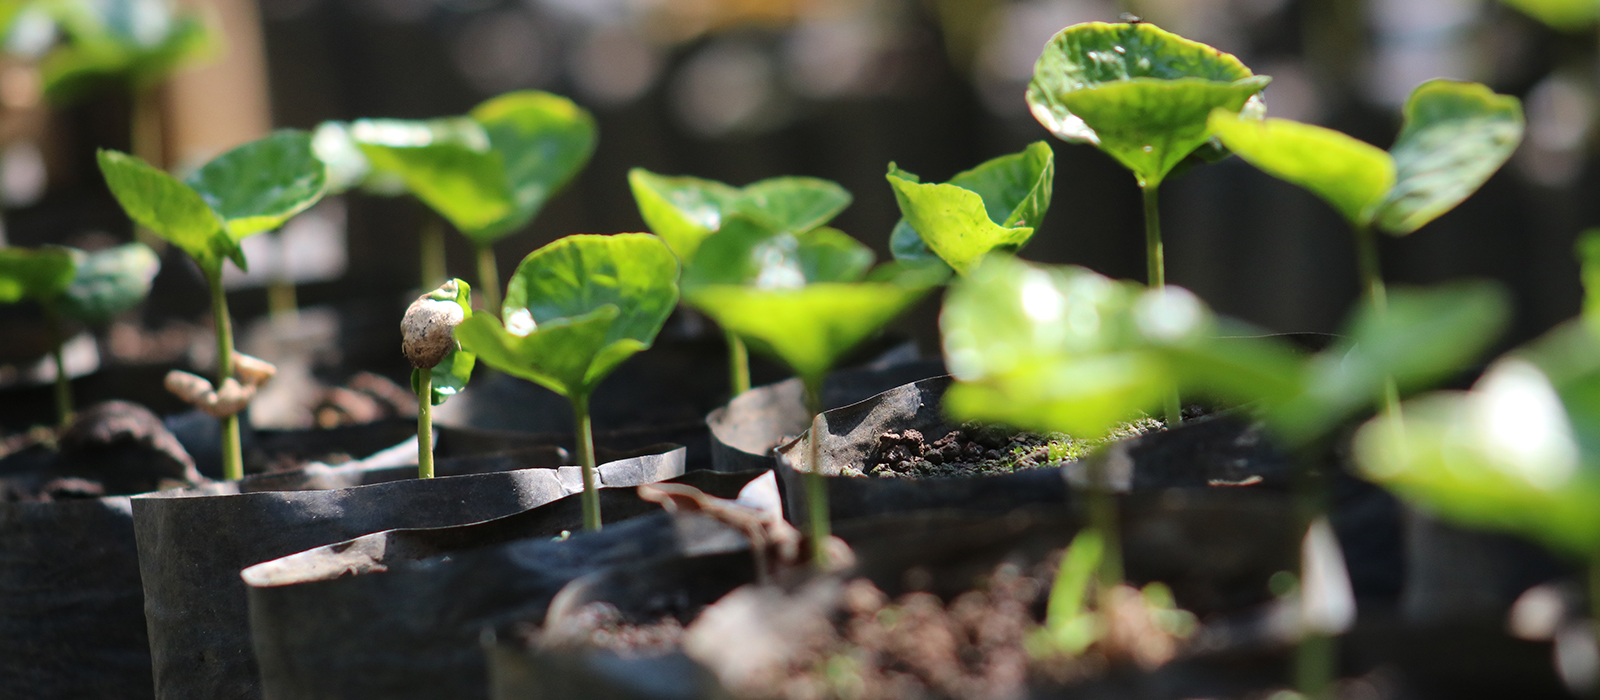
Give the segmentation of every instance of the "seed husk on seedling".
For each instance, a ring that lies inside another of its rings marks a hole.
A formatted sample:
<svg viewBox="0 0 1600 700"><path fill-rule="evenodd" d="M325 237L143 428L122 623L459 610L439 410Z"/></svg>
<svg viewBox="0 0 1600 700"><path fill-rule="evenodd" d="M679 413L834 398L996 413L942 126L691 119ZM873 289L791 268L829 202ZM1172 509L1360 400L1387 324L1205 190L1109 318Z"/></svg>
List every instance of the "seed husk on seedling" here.
<svg viewBox="0 0 1600 700"><path fill-rule="evenodd" d="M198 263L208 282L217 339L218 390L225 390L235 374L232 329L221 277L224 260L231 260L242 269L248 267L239 241L248 236L281 227L287 220L316 203L326 191L326 168L313 152L310 134L286 129L238 147L215 158L183 180L179 180L133 156L110 150L98 151L99 166L113 195L131 219L189 254ZM226 480L243 477L237 413L223 417L223 473Z"/></svg>
<svg viewBox="0 0 1600 700"><path fill-rule="evenodd" d="M497 265L492 248L495 242L525 226L587 163L596 145L596 124L590 113L562 96L531 90L503 94L482 103L465 116L419 121L391 120L361 120L351 124L349 133L376 171L396 175L414 195L467 236L477 250L478 287L485 297L485 308L492 316L501 306Z"/></svg>
<svg viewBox="0 0 1600 700"><path fill-rule="evenodd" d="M739 189L717 181L685 176L662 176L637 167L629 172L629 183L641 215L652 231L664 239L683 263L686 275L696 275L697 255L702 242L737 217L744 222L739 226L754 226L773 234L803 235L823 226L853 202L850 193L836 183L818 178L791 176L764 179ZM736 397L750 388L747 348L737 334L724 330L729 351L730 387Z"/></svg>
<svg viewBox="0 0 1600 700"><path fill-rule="evenodd" d="M902 216L891 233L890 247L895 259L904 261L941 260L959 274L967 274L991 251L1014 253L1027 244L1046 215L1053 191L1054 155L1047 142L1035 142L1021 152L993 158L972 169L957 174L945 183L922 183L919 177L890 164L886 177L894 191Z"/></svg>
<svg viewBox="0 0 1600 700"><path fill-rule="evenodd" d="M1271 78L1255 75L1238 58L1143 22L1114 24L1091 22L1067 27L1053 37L1038 59L1025 97L1035 118L1055 136L1071 143L1090 143L1110 155L1133 173L1143 194L1147 255L1147 285L1159 288L1165 284L1164 255L1159 222L1159 188L1164 180L1191 157L1212 161L1225 155L1213 140L1207 119L1214 109L1259 116L1265 109L1259 95ZM1181 421L1180 400L1170 396L1165 411L1169 425Z"/></svg>
<svg viewBox="0 0 1600 700"><path fill-rule="evenodd" d="M873 257L869 249L840 231L824 227L797 234L772 231L756 223L735 216L702 242L684 279L684 297L755 351L786 363L801 379L812 427L807 449L806 481L810 535L817 567L827 569L826 544L830 530L827 493L817 456L820 442L821 388L826 374L843 355L876 332L949 277L947 268L891 263L870 270Z"/></svg>
<svg viewBox="0 0 1600 700"><path fill-rule="evenodd" d="M569 399L574 413L577 447L584 480L583 512L585 529L600 529L601 518L589 403L593 391L621 362L649 347L678 301L678 261L662 239L649 234L626 233L611 235L570 235L534 251L522 261L509 282L502 311L504 322L487 313L476 313L455 328L460 347L501 372L533 381Z"/></svg>
<svg viewBox="0 0 1600 700"><path fill-rule="evenodd" d="M470 286L463 280L451 279L436 289L421 296L410 305L401 322L403 353L413 366L411 381L413 392L418 396L418 461L420 478L434 477L431 409L465 388L475 363L475 354L462 350L454 335L455 328L472 315Z"/></svg>

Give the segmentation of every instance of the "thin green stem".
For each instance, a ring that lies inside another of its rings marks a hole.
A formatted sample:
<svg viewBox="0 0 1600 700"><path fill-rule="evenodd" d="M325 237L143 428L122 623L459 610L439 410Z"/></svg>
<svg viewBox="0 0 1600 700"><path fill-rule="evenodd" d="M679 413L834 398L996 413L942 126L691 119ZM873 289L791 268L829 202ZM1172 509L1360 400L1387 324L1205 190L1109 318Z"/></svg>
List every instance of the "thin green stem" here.
<svg viewBox="0 0 1600 700"><path fill-rule="evenodd" d="M1294 658L1294 677L1296 688L1301 696L1314 700L1327 697L1337 675L1337 637L1308 631L1300 640Z"/></svg>
<svg viewBox="0 0 1600 700"><path fill-rule="evenodd" d="M736 397L750 389L750 375L748 350L744 342L733 332L724 330L727 344L730 374L730 384L732 395Z"/></svg>
<svg viewBox="0 0 1600 700"><path fill-rule="evenodd" d="M430 210L424 211L419 245L421 280L421 289L429 290L436 289L447 280L447 264L445 235L443 221Z"/></svg>
<svg viewBox="0 0 1600 700"><path fill-rule="evenodd" d="M1386 287L1382 277L1378 251L1374 232L1370 225L1357 225L1352 229L1356 241L1358 264L1362 293L1379 319L1387 314L1387 300ZM1386 413L1399 419L1399 395L1397 386L1392 377L1386 377L1382 406Z"/></svg>
<svg viewBox="0 0 1600 700"><path fill-rule="evenodd" d="M1116 498L1111 487L1106 468L1109 455L1102 449L1088 459L1086 465L1090 482L1088 504L1091 527L1100 533L1104 544L1099 566L1099 582L1101 594L1098 598L1102 605L1108 604L1109 590L1123 583L1119 520ZM1115 616L1107 614L1107 621Z"/></svg>
<svg viewBox="0 0 1600 700"><path fill-rule="evenodd" d="M1303 696L1316 700L1327 696L1337 673L1337 638L1317 631L1303 630L1293 661L1293 675L1296 688ZM1316 467L1317 457L1326 445L1325 441L1315 440L1302 445L1293 453L1296 468L1294 481L1295 507L1302 540L1306 538L1313 523L1326 514L1328 499L1328 484ZM1304 605L1305 563L1302 559L1300 563L1301 604ZM1300 548L1303 557L1305 547Z"/></svg>
<svg viewBox="0 0 1600 700"><path fill-rule="evenodd" d="M811 428L807 439L806 472L804 477L808 508L808 527L812 546L814 566L821 571L827 571L830 565L826 545L831 535L831 511L828 500L827 483L821 469L820 448L823 430L820 378L803 378L804 393L806 408L811 417Z"/></svg>
<svg viewBox="0 0 1600 700"><path fill-rule="evenodd" d="M216 384L219 389L225 381L233 376L233 340L226 296L222 284L221 265L214 270L206 270L206 276L210 288L216 338L218 370ZM223 419L222 462L224 480L235 480L243 477L242 460L238 415L234 414Z"/></svg>
<svg viewBox="0 0 1600 700"><path fill-rule="evenodd" d="M66 429L72 420L73 410L70 380L64 363L63 348L64 339L61 329L60 315L57 305L53 300L42 304L50 339L55 367L55 397L58 414L58 424L61 429Z"/></svg>
<svg viewBox="0 0 1600 700"><path fill-rule="evenodd" d="M584 489L582 501L583 521L586 530L600 530L602 526L597 478L597 468L594 450L591 420L588 407L589 397L585 394L574 394L571 398L575 422L575 439L582 471Z"/></svg>
<svg viewBox="0 0 1600 700"><path fill-rule="evenodd" d="M496 260L492 245L485 244L477 246L477 258L479 286L479 292L483 294L484 300L483 311L496 318L500 318L502 301Z"/></svg>
<svg viewBox="0 0 1600 700"><path fill-rule="evenodd" d="M417 395L418 399L418 421L417 426L419 478L430 479L435 476L432 437L431 401L432 385L432 368L418 368L419 378Z"/></svg>
<svg viewBox="0 0 1600 700"><path fill-rule="evenodd" d="M1147 253L1147 285L1154 289L1165 288L1164 260L1164 249L1160 228L1159 199L1159 184L1152 182L1141 184ZM1181 399L1175 386L1164 401L1164 410L1167 427L1174 427L1182 423Z"/></svg>

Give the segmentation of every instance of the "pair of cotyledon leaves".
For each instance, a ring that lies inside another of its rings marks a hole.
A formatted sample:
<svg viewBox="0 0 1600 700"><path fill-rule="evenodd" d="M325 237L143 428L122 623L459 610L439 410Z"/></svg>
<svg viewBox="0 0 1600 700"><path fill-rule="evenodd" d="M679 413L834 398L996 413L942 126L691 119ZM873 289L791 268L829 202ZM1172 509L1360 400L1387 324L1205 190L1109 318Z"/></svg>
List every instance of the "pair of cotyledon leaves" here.
<svg viewBox="0 0 1600 700"><path fill-rule="evenodd" d="M27 299L54 306L65 316L88 324L100 324L143 301L161 264L157 255L142 243L129 244L91 252L64 247L24 248L0 248L0 303L11 303Z"/></svg>
<svg viewBox="0 0 1600 700"><path fill-rule="evenodd" d="M947 273L927 266L892 263L873 269L874 256L869 248L839 230L823 226L850 203L850 194L834 183L813 178L789 177L768 179L740 188L700 178L660 176L637 168L630 173L630 182L644 220L686 263L683 275L684 299L745 341L752 349L785 362L807 381L818 381L847 352L867 338L942 281Z"/></svg>
<svg viewBox="0 0 1600 700"><path fill-rule="evenodd" d="M417 121L380 119L322 125L316 135L317 152L328 164L333 187L339 192L357 185L386 194L396 194L400 187L414 194L477 244L487 246L522 227L585 166L594 150L598 131L592 115L566 98L539 91L520 91L497 96L477 106L466 116Z"/></svg>
<svg viewBox="0 0 1600 700"><path fill-rule="evenodd" d="M209 275L220 274L223 259L231 259L243 270L247 264L238 242L248 236L280 227L290 218L316 203L325 194L326 168L313 152L309 133L285 129L222 154L181 181L139 159L117 151L103 150L98 153L99 166L111 191L130 218L191 255Z"/></svg>
<svg viewBox="0 0 1600 700"><path fill-rule="evenodd" d="M1227 154L1215 145L1206 120L1215 108L1258 118L1265 109L1258 95L1271 78L1255 75L1235 57L1145 23L1119 24L1092 22L1069 26L1050 39L1038 60L1025 97L1035 118L1055 136L1069 142L1094 144L1133 172L1143 187L1156 187L1191 156L1213 161Z"/></svg>
<svg viewBox="0 0 1600 700"><path fill-rule="evenodd" d="M1331 129L1280 119L1250 120L1220 109L1212 113L1208 123L1222 142L1235 154L1270 174L1310 190L1336 208L1355 227L1373 226L1395 235L1407 234L1445 213L1467 198L1506 162L1521 140L1525 124L1518 99L1496 94L1483 85L1439 79L1422 84L1410 96L1404 108L1404 124L1392 149L1387 152Z"/></svg>
<svg viewBox="0 0 1600 700"><path fill-rule="evenodd" d="M903 217L896 225L890 239L891 251L898 260L917 261L936 257L961 275L971 272L985 254L996 251L1015 252L1027 243L1048 211L1053 190L1054 154L1048 144L1038 141L1021 152L997 157L953 177L945 183L922 183L918 177L891 164L887 175Z"/></svg>
<svg viewBox="0 0 1600 700"><path fill-rule="evenodd" d="M59 106L84 96L97 84L108 80L120 81L136 91L146 90L160 83L179 68L215 53L219 41L198 13L177 13L168 0L13 0L0 6L0 20L9 34L19 24L29 25L25 31L37 32L42 24L53 29L62 39L46 52L39 63L46 97Z"/></svg>
<svg viewBox="0 0 1600 700"><path fill-rule="evenodd" d="M1587 296L1583 315L1495 361L1469 392L1438 392L1405 403L1400 416L1379 416L1361 429L1354 440L1357 461L1366 476L1432 512L1465 524L1531 536L1562 552L1590 559L1600 548L1600 313L1600 232L1590 232L1580 243Z"/></svg>
<svg viewBox="0 0 1600 700"><path fill-rule="evenodd" d="M678 261L662 239L649 234L625 233L612 235L570 235L528 254L509 281L502 311L503 324L491 314L473 314L454 330L460 347L500 371L538 383L576 402L585 400L605 377L630 356L649 347L678 300Z"/></svg>
<svg viewBox="0 0 1600 700"><path fill-rule="evenodd" d="M1180 288L1150 289L1133 282L1112 280L1084 268L1039 266L996 254L953 284L940 319L945 355L957 383L945 397L947 410L957 419L996 422L1038 431L1059 431L1087 439L1102 437L1119 424L1157 410L1172 390L1234 404L1251 404L1287 444L1303 444L1321 436L1380 395L1389 376L1404 390L1416 389L1450 376L1475 358L1497 334L1508 315L1506 295L1491 283L1462 283L1421 290L1395 289L1387 313L1379 315L1363 304L1335 346L1309 358L1280 341L1240 325L1218 320L1194 295Z"/></svg>

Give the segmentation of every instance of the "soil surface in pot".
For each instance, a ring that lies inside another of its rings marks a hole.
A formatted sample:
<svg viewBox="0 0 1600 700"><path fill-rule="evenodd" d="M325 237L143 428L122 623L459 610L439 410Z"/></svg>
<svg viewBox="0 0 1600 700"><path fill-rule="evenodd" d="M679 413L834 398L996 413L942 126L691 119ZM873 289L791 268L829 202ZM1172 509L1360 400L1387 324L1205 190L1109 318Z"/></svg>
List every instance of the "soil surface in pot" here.
<svg viewBox="0 0 1600 700"><path fill-rule="evenodd" d="M866 579L855 579L820 597L800 591L779 604L792 609L816 606L811 624L784 625L788 658L728 688L740 700L949 698L955 700L981 700L1023 697L1030 682L1061 682L1102 675L1116 660L1157 665L1173 658L1181 641L1161 626L1136 589L1120 587L1117 621L1119 633L1075 657L1057 653L1040 637L1049 589L1059 562L1059 554L1025 572L1013 564L1002 564L976 588L947 601L929 592L912 592L892 599ZM631 625L611 603L591 603L548 630L529 624L514 629L517 640L528 647L562 651L601 650L627 658L654 658L683 648L697 621L686 629L679 619L692 619L701 611L665 610L661 620ZM705 609L711 611L737 596L771 594L746 588ZM717 646L738 647L734 640L720 639Z"/></svg>
<svg viewBox="0 0 1600 700"><path fill-rule="evenodd" d="M931 478L1000 474L1043 467L1052 467L1083 458L1102 445L1165 429L1163 423L1150 417L1121 425L1105 438L1096 440L1077 439L1063 433L1041 434L976 423L965 424L940 436L926 435L915 429L881 432L868 459L859 469L850 465L842 466L841 474L848 476Z"/></svg>

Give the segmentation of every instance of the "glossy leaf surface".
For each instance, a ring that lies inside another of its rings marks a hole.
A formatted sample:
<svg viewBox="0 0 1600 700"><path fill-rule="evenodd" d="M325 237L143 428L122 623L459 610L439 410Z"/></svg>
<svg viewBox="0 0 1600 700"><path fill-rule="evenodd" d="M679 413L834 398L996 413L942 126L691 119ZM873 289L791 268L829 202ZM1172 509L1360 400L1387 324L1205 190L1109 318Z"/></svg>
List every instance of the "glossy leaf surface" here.
<svg viewBox="0 0 1600 700"><path fill-rule="evenodd" d="M1254 74L1233 56L1146 24L1113 24L1091 22L1067 27L1052 38L1038 60L1026 97L1035 118L1060 139L1094 144L1133 171L1143 185L1157 185L1186 157L1212 138L1206 121L1214 108L1237 112L1271 80Z"/></svg>
<svg viewBox="0 0 1600 700"><path fill-rule="evenodd" d="M998 157L953 177L947 184L924 183L891 164L887 177L904 218L890 238L898 258L915 259L923 257L916 248L920 243L962 275L971 271L982 257L992 251L1016 252L1029 240L1048 209L1053 186L1054 154L1046 142L1036 142L1020 153ZM906 229L918 239L915 243L904 239Z"/></svg>
<svg viewBox="0 0 1600 700"><path fill-rule="evenodd" d="M596 146L597 127L592 115L569 99L549 93L529 90L503 94L480 104L469 115L484 128L492 151L499 156L510 207L500 218L480 227L461 229L480 246L490 244L525 225L586 165Z"/></svg>
<svg viewBox="0 0 1600 700"><path fill-rule="evenodd" d="M482 126L470 118L458 117L420 121L390 120L360 120L351 124L351 136L377 173L388 173L399 178L409 191L463 232L485 228L510 215L514 207L510 190L505 180L503 162L500 156L490 151L489 136Z"/></svg>
<svg viewBox="0 0 1600 700"><path fill-rule="evenodd" d="M280 227L290 218L313 205L323 197L327 184L326 166L314 153L311 133L293 130L281 130L261 139L244 144L217 157L184 180L221 219L228 234L235 240Z"/></svg>
<svg viewBox="0 0 1600 700"><path fill-rule="evenodd" d="M148 165L143 160L115 151L102 150L98 152L99 166L110 190L130 218L186 252L208 271L220 272L222 260L231 256L242 269L245 261L236 241L227 234L220 219L198 192L164 172Z"/></svg>
<svg viewBox="0 0 1600 700"><path fill-rule="evenodd" d="M651 230L664 239L681 260L692 260L703 240L720 229L726 219L739 215L774 232L803 233L826 223L851 203L850 194L834 182L808 177L780 177L759 181L740 189L720 182L687 176L663 176L635 167L629 174L629 182L641 215Z"/></svg>
<svg viewBox="0 0 1600 700"><path fill-rule="evenodd" d="M33 249L8 247L0 249L0 303L12 303L25 299L37 301L52 301L62 294L72 282L75 266L70 249L54 247Z"/></svg>
<svg viewBox="0 0 1600 700"><path fill-rule="evenodd" d="M102 324L108 322L118 314L134 307L148 295L153 280L160 268L160 257L146 245L136 242L92 252L71 251L76 263L76 273L61 297L61 310L63 315L90 324Z"/></svg>
<svg viewBox="0 0 1600 700"><path fill-rule="evenodd" d="M1282 119L1253 120L1219 108L1213 112L1209 121L1210 127L1229 150L1254 166L1276 177L1309 190L1338 210L1352 225L1366 226L1396 182L1394 159L1383 150L1334 130Z"/></svg>
<svg viewBox="0 0 1600 700"><path fill-rule="evenodd" d="M581 235L567 236L528 255L511 278L504 305L505 326L490 314L476 314L455 329L459 343L494 368L536 382L567 397L587 396L616 366L638 351L648 348L678 300L678 262L664 242L650 234L618 234L609 236Z"/></svg>
<svg viewBox="0 0 1600 700"><path fill-rule="evenodd" d="M1498 170L1518 147L1524 131L1524 119L1519 99L1494 93L1484 85L1437 79L1422 84L1410 95L1404 110L1405 122L1391 151L1397 167L1397 181L1377 215L1377 226L1390 233L1405 234L1417 229L1451 209L1471 195Z"/></svg>
<svg viewBox="0 0 1600 700"><path fill-rule="evenodd" d="M706 239L684 272L682 281L685 289L710 284L746 285L764 289L797 288L820 282L852 282L860 280L871 267L875 256L868 247L836 229L825 227L812 229L798 235L785 232L774 232L740 215L726 220L720 230Z"/></svg>
<svg viewBox="0 0 1600 700"><path fill-rule="evenodd" d="M842 356L871 336L943 281L948 272L889 264L872 271L862 282L819 282L797 287L764 288L741 284L706 284L685 288L686 301L707 313L723 328L741 337L752 350L782 361L808 382L820 380Z"/></svg>

